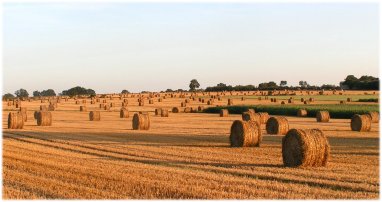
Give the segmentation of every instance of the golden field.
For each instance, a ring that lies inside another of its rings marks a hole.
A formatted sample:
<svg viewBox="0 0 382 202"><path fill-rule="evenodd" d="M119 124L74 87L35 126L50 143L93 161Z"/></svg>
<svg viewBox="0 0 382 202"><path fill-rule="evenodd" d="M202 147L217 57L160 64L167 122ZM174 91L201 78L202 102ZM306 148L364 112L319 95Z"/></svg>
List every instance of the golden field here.
<svg viewBox="0 0 382 202"><path fill-rule="evenodd" d="M281 147L282 135L268 135L263 124L262 129L264 136L261 147L230 148L229 140L230 128L233 120L241 120L241 115L231 114L227 117L219 117L219 114L194 113L170 113L169 117L154 116L154 110L159 107L166 108L179 107L184 98L172 98L168 97L161 102L154 98L154 105L145 100L145 106L138 106L137 97L128 97L129 118L119 118L119 112L122 102L117 95L112 99L100 98L116 105L109 111L99 109L99 103L93 104L87 99L87 112L80 112L79 107L84 104L75 104L75 99L61 100L56 110L52 112L53 126L37 126L33 114L42 105L49 105L48 101L41 104L40 100L22 101L22 106L27 108L28 120L22 129L7 129L8 112L17 110L3 101L3 199L10 199L379 199L379 123L372 123L371 132L355 132L350 130L350 119L331 119L329 123L319 123L313 118L287 117L290 128L317 128L322 130L328 138L331 148L329 163L326 167L309 168L288 168L283 166ZM148 111L151 119L150 130L132 130L132 119L134 112ZM248 98L241 102L240 97L245 95L241 91L239 97L233 96L235 105L260 104L280 104L253 98ZM89 121L89 113L93 110L101 110L101 121ZM208 107L206 103L191 100L188 106L193 107L203 106ZM314 104L325 104L338 103L338 100L316 100ZM223 96L221 101L215 100L214 105L226 105L228 96ZM364 92L346 92L346 96L355 96Z"/></svg>

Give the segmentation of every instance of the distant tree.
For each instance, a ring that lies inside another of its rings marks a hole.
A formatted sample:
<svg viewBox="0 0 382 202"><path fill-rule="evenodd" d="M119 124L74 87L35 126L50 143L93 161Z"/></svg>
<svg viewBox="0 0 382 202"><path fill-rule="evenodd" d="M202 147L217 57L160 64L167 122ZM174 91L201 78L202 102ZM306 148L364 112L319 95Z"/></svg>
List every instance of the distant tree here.
<svg viewBox="0 0 382 202"><path fill-rule="evenodd" d="M70 97L78 95L87 95L94 96L96 95L95 91L91 89L87 89L79 86L75 87L74 87L70 89L62 91L62 95L70 96Z"/></svg>
<svg viewBox="0 0 382 202"><path fill-rule="evenodd" d="M15 90L15 95L20 98L23 97L28 97L29 96L29 92L28 94L27 90L20 88L22 89L20 89L16 91Z"/></svg>
<svg viewBox="0 0 382 202"><path fill-rule="evenodd" d="M164 92L175 92L171 89L168 89Z"/></svg>
<svg viewBox="0 0 382 202"><path fill-rule="evenodd" d="M122 90L121 94L128 94L129 92L130 91L123 89L125 90Z"/></svg>
<svg viewBox="0 0 382 202"><path fill-rule="evenodd" d="M308 83L305 81L299 81L299 85L304 88L308 87Z"/></svg>
<svg viewBox="0 0 382 202"><path fill-rule="evenodd" d="M9 99L13 99L16 97L14 95L10 93L7 93L3 95L2 99L5 100Z"/></svg>
<svg viewBox="0 0 382 202"><path fill-rule="evenodd" d="M56 94L54 90L52 89L46 89L48 90L44 90L41 92L41 96L56 96Z"/></svg>
<svg viewBox="0 0 382 202"><path fill-rule="evenodd" d="M37 91L33 91L33 96L36 97L40 97L41 95L41 93L40 92L36 90Z"/></svg>
<svg viewBox="0 0 382 202"><path fill-rule="evenodd" d="M189 86L190 90L191 91L195 91L198 87L199 89L200 85L196 79L192 79L190 82Z"/></svg>
<svg viewBox="0 0 382 202"><path fill-rule="evenodd" d="M286 86L287 85L287 81L283 80L281 81L280 82L280 86Z"/></svg>

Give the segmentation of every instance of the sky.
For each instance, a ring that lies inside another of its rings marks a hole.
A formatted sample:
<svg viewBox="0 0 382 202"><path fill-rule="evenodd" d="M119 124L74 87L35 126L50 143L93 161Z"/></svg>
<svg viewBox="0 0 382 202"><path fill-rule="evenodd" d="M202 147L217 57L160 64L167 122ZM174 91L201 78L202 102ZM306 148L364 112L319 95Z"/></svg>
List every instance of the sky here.
<svg viewBox="0 0 382 202"><path fill-rule="evenodd" d="M225 3L3 3L3 93L12 93L21 88L28 90L29 94L36 90L54 89L58 93L75 86L80 86L93 89L98 93L120 93L124 88L131 92L156 91L171 89L187 89L191 79L197 79L203 89L221 83L232 85L257 85L263 82L287 80L288 85L297 85L302 79L312 85L333 84L337 85L348 75L362 76L369 75L378 77L379 65L379 12L377 3Z"/></svg>

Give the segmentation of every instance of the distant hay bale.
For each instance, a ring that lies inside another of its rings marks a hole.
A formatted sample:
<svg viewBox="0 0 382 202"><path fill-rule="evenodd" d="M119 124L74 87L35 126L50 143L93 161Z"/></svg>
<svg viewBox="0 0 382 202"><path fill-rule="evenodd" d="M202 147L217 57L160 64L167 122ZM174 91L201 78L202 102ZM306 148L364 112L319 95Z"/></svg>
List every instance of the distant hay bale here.
<svg viewBox="0 0 382 202"><path fill-rule="evenodd" d="M36 114L37 120L37 125L40 126L51 126L52 124L52 116L51 112L47 111L39 111L37 115Z"/></svg>
<svg viewBox="0 0 382 202"><path fill-rule="evenodd" d="M85 104L86 104L87 101L86 100L82 100L82 103Z"/></svg>
<svg viewBox="0 0 382 202"><path fill-rule="evenodd" d="M162 98L158 98L158 102L162 102L164 100Z"/></svg>
<svg viewBox="0 0 382 202"><path fill-rule="evenodd" d="M91 104L95 104L96 103L93 99L90 103Z"/></svg>
<svg viewBox="0 0 382 202"><path fill-rule="evenodd" d="M132 124L133 130L149 130L150 126L150 119L149 114L141 114L135 113L132 120Z"/></svg>
<svg viewBox="0 0 382 202"><path fill-rule="evenodd" d="M204 106L198 106L197 110L199 111L203 111L204 110Z"/></svg>
<svg viewBox="0 0 382 202"><path fill-rule="evenodd" d="M234 121L231 127L229 140L230 138L230 143L231 147L259 147L261 143L262 139L262 137L261 128L259 124L254 121L245 121L237 120L235 121Z"/></svg>
<svg viewBox="0 0 382 202"><path fill-rule="evenodd" d="M80 104L80 101L78 100L74 103L76 104Z"/></svg>
<svg viewBox="0 0 382 202"><path fill-rule="evenodd" d="M185 99L184 103L185 102L186 103L190 103L190 100L189 99Z"/></svg>
<svg viewBox="0 0 382 202"><path fill-rule="evenodd" d="M110 103L110 107L115 107L115 103Z"/></svg>
<svg viewBox="0 0 382 202"><path fill-rule="evenodd" d="M105 104L107 105L104 106L104 110L108 110L109 112L110 108L110 105Z"/></svg>
<svg viewBox="0 0 382 202"><path fill-rule="evenodd" d="M301 98L300 101L303 102L306 100L303 98Z"/></svg>
<svg viewBox="0 0 382 202"><path fill-rule="evenodd" d="M347 102L352 102L352 99L351 98L347 98Z"/></svg>
<svg viewBox="0 0 382 202"><path fill-rule="evenodd" d="M284 135L288 132L289 128L289 124L287 119L285 118L287 117L270 117L267 122L266 125L266 130L268 134L271 134Z"/></svg>
<svg viewBox="0 0 382 202"><path fill-rule="evenodd" d="M378 123L379 121L379 112L370 112L366 114L369 116L370 116L372 124L373 123Z"/></svg>
<svg viewBox="0 0 382 202"><path fill-rule="evenodd" d="M34 114L34 119L37 119L39 114L38 112L40 111L35 111Z"/></svg>
<svg viewBox="0 0 382 202"><path fill-rule="evenodd" d="M158 108L156 109L155 110L155 115L161 115L162 108Z"/></svg>
<svg viewBox="0 0 382 202"><path fill-rule="evenodd" d="M144 100L140 100L142 101L139 101L139 106L144 106Z"/></svg>
<svg viewBox="0 0 382 202"><path fill-rule="evenodd" d="M192 108L190 107L186 107L184 110L185 113L191 113L192 112Z"/></svg>
<svg viewBox="0 0 382 202"><path fill-rule="evenodd" d="M181 102L181 107L186 107L186 103L185 102Z"/></svg>
<svg viewBox="0 0 382 202"><path fill-rule="evenodd" d="M23 121L26 122L27 122L27 108L25 107L20 107L19 111L20 109L19 114L20 112L23 118Z"/></svg>
<svg viewBox="0 0 382 202"><path fill-rule="evenodd" d="M101 116L100 115L100 111L90 111L89 114L89 120L92 121L100 121Z"/></svg>
<svg viewBox="0 0 382 202"><path fill-rule="evenodd" d="M330 146L326 137L322 131L318 129L308 129L304 130L300 129L292 129L282 138L282 153L284 166L289 167L313 167L326 166L330 155Z"/></svg>
<svg viewBox="0 0 382 202"><path fill-rule="evenodd" d="M260 116L260 120L261 124L266 124L269 118L269 114L266 112L258 112L260 113L256 113Z"/></svg>
<svg viewBox="0 0 382 202"><path fill-rule="evenodd" d="M256 113L255 110L255 109L251 108L252 109L249 109L246 111L254 114Z"/></svg>
<svg viewBox="0 0 382 202"><path fill-rule="evenodd" d="M105 99L101 102L103 103L107 103L107 100Z"/></svg>
<svg viewBox="0 0 382 202"><path fill-rule="evenodd" d="M129 117L129 113L128 109L124 108L121 108L120 113L120 118L128 118Z"/></svg>
<svg viewBox="0 0 382 202"><path fill-rule="evenodd" d="M370 131L371 129L371 116L366 114L364 115L362 115L356 114L352 116L351 121L351 127L352 131L358 131L363 132Z"/></svg>
<svg viewBox="0 0 382 202"><path fill-rule="evenodd" d="M309 101L305 100L304 103L305 104L309 104Z"/></svg>
<svg viewBox="0 0 382 202"><path fill-rule="evenodd" d="M16 103L15 106L16 108L20 108L21 106L21 101L20 101Z"/></svg>
<svg viewBox="0 0 382 202"><path fill-rule="evenodd" d="M307 115L307 110L305 109L299 109L297 112L297 116L300 117L306 117Z"/></svg>
<svg viewBox="0 0 382 202"><path fill-rule="evenodd" d="M102 109L105 107L105 104L101 103L100 105L99 103L99 108Z"/></svg>
<svg viewBox="0 0 382 202"><path fill-rule="evenodd" d="M179 107L173 107L172 109L172 113L180 113L180 111L181 111Z"/></svg>
<svg viewBox="0 0 382 202"><path fill-rule="evenodd" d="M54 104L50 104L48 107L48 111L55 111L56 106Z"/></svg>
<svg viewBox="0 0 382 202"><path fill-rule="evenodd" d="M329 122L330 118L330 115L328 111L318 111L316 115L316 118L317 122Z"/></svg>
<svg viewBox="0 0 382 202"><path fill-rule="evenodd" d="M24 125L24 119L21 113L15 112L10 112L8 116L8 129L22 129Z"/></svg>
<svg viewBox="0 0 382 202"><path fill-rule="evenodd" d="M160 113L161 117L168 117L169 115L169 110L167 109L162 109L161 111L161 115Z"/></svg>
<svg viewBox="0 0 382 202"><path fill-rule="evenodd" d="M259 95L258 100L261 101L262 99L261 95L260 97Z"/></svg>
<svg viewBox="0 0 382 202"><path fill-rule="evenodd" d="M153 99L149 99L149 104L154 104L154 100Z"/></svg>
<svg viewBox="0 0 382 202"><path fill-rule="evenodd" d="M261 119L259 114L248 112L243 112L242 115L242 120L245 121L253 121L259 124L260 126L261 124Z"/></svg>
<svg viewBox="0 0 382 202"><path fill-rule="evenodd" d="M344 101L340 101L340 104L346 104L348 102Z"/></svg>
<svg viewBox="0 0 382 202"><path fill-rule="evenodd" d="M80 111L82 112L86 112L87 111L87 107L85 106L80 106Z"/></svg>
<svg viewBox="0 0 382 202"><path fill-rule="evenodd" d="M292 99L288 99L288 103L294 103L294 100Z"/></svg>
<svg viewBox="0 0 382 202"><path fill-rule="evenodd" d="M315 101L314 98L309 98L309 102L314 102Z"/></svg>
<svg viewBox="0 0 382 202"><path fill-rule="evenodd" d="M207 101L207 105L213 105L214 101L210 99L210 100Z"/></svg>
<svg viewBox="0 0 382 202"><path fill-rule="evenodd" d="M230 106L234 104L233 99L228 99L228 106Z"/></svg>
<svg viewBox="0 0 382 202"><path fill-rule="evenodd" d="M244 101L245 99L245 97L241 97L241 101Z"/></svg>
<svg viewBox="0 0 382 202"><path fill-rule="evenodd" d="M285 105L285 101L282 101L281 104L284 105Z"/></svg>
<svg viewBox="0 0 382 202"><path fill-rule="evenodd" d="M220 112L220 117L228 117L229 113L228 109L221 109Z"/></svg>

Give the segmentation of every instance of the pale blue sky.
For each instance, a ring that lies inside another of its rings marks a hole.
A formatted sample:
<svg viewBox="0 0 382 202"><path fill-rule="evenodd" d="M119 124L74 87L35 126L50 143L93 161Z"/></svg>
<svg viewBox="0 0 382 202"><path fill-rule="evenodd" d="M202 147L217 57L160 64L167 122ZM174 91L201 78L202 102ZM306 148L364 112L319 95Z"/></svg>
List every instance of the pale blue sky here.
<svg viewBox="0 0 382 202"><path fill-rule="evenodd" d="M26 88L29 92L51 88L58 92L78 85L93 89L98 93L120 92L123 88L135 92L144 90L187 89L190 80L196 78L203 88L222 82L230 85L247 84L257 85L262 82L287 80L289 85L297 85L299 80L305 80L314 85L336 84L350 74L357 76L366 75L378 76L379 36L379 17L378 4L345 3L329 4L303 4L293 3L281 4L249 3L245 4L223 3L93 3L5 3L3 9L3 91L12 93L19 88Z"/></svg>

